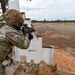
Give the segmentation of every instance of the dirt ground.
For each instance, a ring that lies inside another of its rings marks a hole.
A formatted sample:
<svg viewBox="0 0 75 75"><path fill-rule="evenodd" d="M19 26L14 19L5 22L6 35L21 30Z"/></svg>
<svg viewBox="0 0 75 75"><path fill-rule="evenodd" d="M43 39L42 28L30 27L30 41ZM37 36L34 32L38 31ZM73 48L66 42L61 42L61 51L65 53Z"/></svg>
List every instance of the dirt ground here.
<svg viewBox="0 0 75 75"><path fill-rule="evenodd" d="M75 48L75 25L74 24L70 25L69 23L69 25L65 23L66 24L62 23L33 23L34 26L37 31L38 35L42 35L43 37L43 46L46 45L44 46L54 45L56 49L57 48L63 48L68 47Z"/></svg>
<svg viewBox="0 0 75 75"><path fill-rule="evenodd" d="M32 23L36 30L37 30L37 34L43 37L43 46L48 46L53 45L55 49L54 54L54 64L57 64L58 70L58 74L61 75L75 75L75 23Z"/></svg>

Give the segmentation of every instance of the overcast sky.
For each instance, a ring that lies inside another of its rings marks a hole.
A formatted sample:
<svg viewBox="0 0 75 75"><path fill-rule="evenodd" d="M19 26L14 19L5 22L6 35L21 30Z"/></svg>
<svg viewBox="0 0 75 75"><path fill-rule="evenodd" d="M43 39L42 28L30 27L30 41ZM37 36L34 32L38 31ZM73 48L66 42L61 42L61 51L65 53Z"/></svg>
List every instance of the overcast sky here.
<svg viewBox="0 0 75 75"><path fill-rule="evenodd" d="M40 20L45 20L43 19L50 20L58 20L56 19L64 20L68 20L66 19L71 20L73 19L74 21L75 17L75 0L35 0L29 1L23 0L19 0L20 6L21 11L26 12L26 16L29 18L30 16L31 19Z"/></svg>

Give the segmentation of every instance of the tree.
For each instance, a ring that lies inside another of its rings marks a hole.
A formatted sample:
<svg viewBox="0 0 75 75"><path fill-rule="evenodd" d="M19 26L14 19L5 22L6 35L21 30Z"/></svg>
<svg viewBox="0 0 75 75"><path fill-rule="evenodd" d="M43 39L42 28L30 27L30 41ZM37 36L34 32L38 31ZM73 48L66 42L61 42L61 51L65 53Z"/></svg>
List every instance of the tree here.
<svg viewBox="0 0 75 75"><path fill-rule="evenodd" d="M44 19L44 24L46 21L46 19Z"/></svg>
<svg viewBox="0 0 75 75"><path fill-rule="evenodd" d="M6 5L8 2L8 0L0 0L1 4L2 12L4 13L6 10Z"/></svg>

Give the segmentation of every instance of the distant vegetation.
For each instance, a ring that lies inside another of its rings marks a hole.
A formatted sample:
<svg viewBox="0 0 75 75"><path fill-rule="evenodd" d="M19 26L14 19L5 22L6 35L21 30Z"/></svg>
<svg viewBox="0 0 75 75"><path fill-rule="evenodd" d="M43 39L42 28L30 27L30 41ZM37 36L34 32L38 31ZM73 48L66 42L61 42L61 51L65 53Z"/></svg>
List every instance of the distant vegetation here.
<svg viewBox="0 0 75 75"><path fill-rule="evenodd" d="M75 20L47 20L45 19L41 21L36 20L32 20L32 23L39 22L47 23L50 22L48 23L53 22L57 22L55 23L61 22L59 23L64 22L75 22Z"/></svg>

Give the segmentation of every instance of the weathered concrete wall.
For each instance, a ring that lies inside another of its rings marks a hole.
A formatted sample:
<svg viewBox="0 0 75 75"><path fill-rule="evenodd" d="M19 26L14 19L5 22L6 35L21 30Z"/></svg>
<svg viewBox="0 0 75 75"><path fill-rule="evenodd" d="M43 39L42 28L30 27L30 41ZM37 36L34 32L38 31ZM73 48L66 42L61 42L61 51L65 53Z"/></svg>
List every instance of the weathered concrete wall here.
<svg viewBox="0 0 75 75"><path fill-rule="evenodd" d="M54 53L54 47L53 46L49 48L43 48L43 61L44 61L49 65L53 65Z"/></svg>
<svg viewBox="0 0 75 75"><path fill-rule="evenodd" d="M30 47L27 49L26 50L17 48L18 47L15 47L16 61L20 61L20 57L22 56L26 56L26 58L27 62L31 62L29 61L34 60L34 63L39 63L42 59L42 38L40 37L41 38L36 38L36 35L35 37L33 33L34 39L31 40Z"/></svg>

